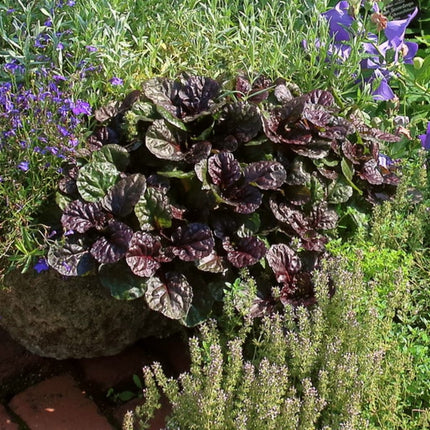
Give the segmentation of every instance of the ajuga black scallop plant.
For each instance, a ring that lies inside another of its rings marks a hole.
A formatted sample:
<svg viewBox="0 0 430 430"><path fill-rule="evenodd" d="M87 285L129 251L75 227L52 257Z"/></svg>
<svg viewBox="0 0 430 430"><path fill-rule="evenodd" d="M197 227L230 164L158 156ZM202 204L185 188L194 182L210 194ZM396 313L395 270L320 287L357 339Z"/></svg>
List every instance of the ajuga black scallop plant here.
<svg viewBox="0 0 430 430"><path fill-rule="evenodd" d="M80 157L65 166L57 198L61 211L61 235L49 246L48 263L64 276L80 276L97 271L101 281L115 298L128 300L144 296L149 307L187 325L193 325L206 318L217 301L221 301L225 282L237 279L244 267L254 278L259 289L251 311L255 316L270 312L286 303L309 305L314 301L311 273L319 264L329 236L336 233L340 216L351 206L365 208L392 195L399 180L394 165L380 164L379 141L398 141L396 136L368 127L354 117L345 118L337 111L332 93L318 89L299 96L282 78L275 81L260 77L252 82L244 77L238 77L232 88L224 88L211 78L185 75L175 80L163 78L150 79L120 102L113 102L94 113L97 125Z"/></svg>

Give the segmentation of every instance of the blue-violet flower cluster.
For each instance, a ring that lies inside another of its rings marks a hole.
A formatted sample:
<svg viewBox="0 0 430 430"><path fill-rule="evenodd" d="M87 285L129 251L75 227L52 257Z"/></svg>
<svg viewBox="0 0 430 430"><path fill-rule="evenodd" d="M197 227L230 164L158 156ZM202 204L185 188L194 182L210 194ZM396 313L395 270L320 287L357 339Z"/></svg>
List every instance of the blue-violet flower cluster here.
<svg viewBox="0 0 430 430"><path fill-rule="evenodd" d="M374 1L371 21L376 25L378 34L369 32L366 36L368 41L363 43L363 53L364 59L360 62L361 71L370 75L364 79L373 87L372 95L375 100L389 100L396 97L388 82L392 75L389 67L400 63L411 64L418 49L417 43L405 41L405 30L418 11L417 7L406 19L389 21L380 11L378 4ZM341 60L349 57L351 50L349 42L353 36L352 26L357 19L349 14L350 6L349 1L340 1L335 7L322 14L329 22L329 33L334 42L329 51ZM381 43L380 38L382 30L385 40Z"/></svg>

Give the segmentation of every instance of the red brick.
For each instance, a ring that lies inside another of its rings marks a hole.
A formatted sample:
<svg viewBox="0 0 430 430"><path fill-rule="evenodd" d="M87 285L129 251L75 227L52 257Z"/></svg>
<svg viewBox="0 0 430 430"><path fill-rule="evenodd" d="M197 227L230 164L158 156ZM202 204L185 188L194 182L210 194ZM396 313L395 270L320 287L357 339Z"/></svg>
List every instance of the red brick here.
<svg viewBox="0 0 430 430"><path fill-rule="evenodd" d="M27 425L30 430L112 430L113 428L109 423L105 417L98 413L97 407L93 401L86 397L84 392L78 387L77 383L70 374L64 374L59 376L53 377L29 388L15 396L9 404L10 409L21 418Z"/></svg>
<svg viewBox="0 0 430 430"><path fill-rule="evenodd" d="M3 405L0 405L0 430L19 430L19 426L15 423L8 413L6 409Z"/></svg>

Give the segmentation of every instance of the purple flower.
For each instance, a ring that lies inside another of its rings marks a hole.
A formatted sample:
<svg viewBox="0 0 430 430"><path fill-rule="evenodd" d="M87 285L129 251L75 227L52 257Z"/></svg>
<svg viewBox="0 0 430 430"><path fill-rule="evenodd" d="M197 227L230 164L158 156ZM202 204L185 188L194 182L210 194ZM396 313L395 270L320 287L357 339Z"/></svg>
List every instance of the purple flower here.
<svg viewBox="0 0 430 430"><path fill-rule="evenodd" d="M406 64L413 64L413 60L417 52L419 47L417 43L413 42L404 42L401 50L403 58L403 62Z"/></svg>
<svg viewBox="0 0 430 430"><path fill-rule="evenodd" d="M369 81L370 85L375 81L379 81L379 85L372 93L374 100L381 101L391 100L391 99L395 98L395 95L391 88L388 84L387 78L380 69L376 69L373 74Z"/></svg>
<svg viewBox="0 0 430 430"><path fill-rule="evenodd" d="M41 273L43 271L49 270L49 266L44 258L40 258L36 264L34 265L34 269L35 269L37 273Z"/></svg>
<svg viewBox="0 0 430 430"><path fill-rule="evenodd" d="M66 127L59 125L57 125L57 128L60 134L64 137L65 137L70 135L70 133Z"/></svg>
<svg viewBox="0 0 430 430"><path fill-rule="evenodd" d="M430 122L428 122L427 129L426 133L418 136L421 141L421 144L424 149L428 151L430 150Z"/></svg>
<svg viewBox="0 0 430 430"><path fill-rule="evenodd" d="M353 24L354 18L348 14L349 6L348 1L342 1L337 3L335 7L322 14L329 22L329 33L331 37L334 37L335 41L348 41L350 38L350 34L347 29Z"/></svg>
<svg viewBox="0 0 430 430"><path fill-rule="evenodd" d="M86 102L81 100L78 100L74 103L72 103L72 111L74 115L84 114L89 115L91 115L92 112L89 103Z"/></svg>
<svg viewBox="0 0 430 430"><path fill-rule="evenodd" d="M16 60L12 60L11 62L7 63L4 65L4 69L8 72L14 74L18 73L19 74L23 74L25 71L25 67L22 65Z"/></svg>
<svg viewBox="0 0 430 430"><path fill-rule="evenodd" d="M114 77L109 80L109 82L113 85L121 85L123 84L123 80L122 79L117 77Z"/></svg>
<svg viewBox="0 0 430 430"><path fill-rule="evenodd" d="M58 50L60 51L64 49L64 47L63 43L59 42L57 45L57 50Z"/></svg>
<svg viewBox="0 0 430 430"><path fill-rule="evenodd" d="M30 167L30 163L27 161L23 161L18 164L18 169L22 170L22 171L26 172L28 171Z"/></svg>
<svg viewBox="0 0 430 430"><path fill-rule="evenodd" d="M89 45L87 45L86 48L88 52L96 52L98 49L96 47Z"/></svg>
<svg viewBox="0 0 430 430"><path fill-rule="evenodd" d="M418 8L415 8L414 12L407 17L406 19L389 21L385 30L385 35L387 39L393 43L394 47L400 48L403 43L406 29L409 24L418 12Z"/></svg>

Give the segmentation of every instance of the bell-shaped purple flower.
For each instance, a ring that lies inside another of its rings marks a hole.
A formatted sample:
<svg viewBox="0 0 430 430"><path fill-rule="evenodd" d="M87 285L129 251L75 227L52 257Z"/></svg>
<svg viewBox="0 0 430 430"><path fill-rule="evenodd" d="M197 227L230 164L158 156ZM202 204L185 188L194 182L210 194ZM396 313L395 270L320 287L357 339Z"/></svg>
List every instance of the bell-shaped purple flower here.
<svg viewBox="0 0 430 430"><path fill-rule="evenodd" d="M348 1L342 1L337 3L335 7L322 14L329 22L329 33L331 37L334 37L334 40L338 42L341 41L346 41L350 40L350 34L348 28L353 24L354 18L348 14L349 6Z"/></svg>
<svg viewBox="0 0 430 430"><path fill-rule="evenodd" d="M403 45L406 28L418 12L418 8L415 8L414 12L411 13L406 19L389 21L388 22L384 32L386 37L392 44L395 49L399 49Z"/></svg>
<svg viewBox="0 0 430 430"><path fill-rule="evenodd" d="M375 69L373 74L369 81L371 84L376 81L379 81L379 85L372 93L374 100L381 101L391 100L391 99L395 98L395 95L388 83L387 75L386 75L379 69Z"/></svg>

